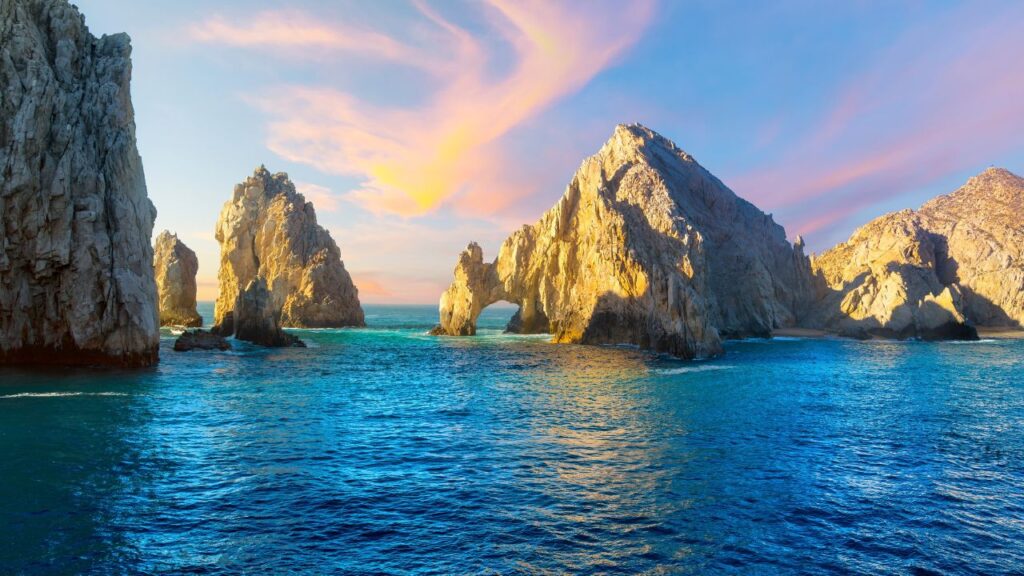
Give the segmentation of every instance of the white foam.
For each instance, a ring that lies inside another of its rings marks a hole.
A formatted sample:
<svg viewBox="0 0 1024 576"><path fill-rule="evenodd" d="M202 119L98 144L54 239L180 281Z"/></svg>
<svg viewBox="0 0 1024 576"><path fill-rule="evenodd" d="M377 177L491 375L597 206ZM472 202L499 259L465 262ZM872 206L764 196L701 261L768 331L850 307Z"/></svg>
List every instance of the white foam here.
<svg viewBox="0 0 1024 576"><path fill-rule="evenodd" d="M38 393L20 393L8 395L0 395L0 399L29 398L41 398L64 397L87 396L127 396L129 394L113 392L42 392Z"/></svg>
<svg viewBox="0 0 1024 576"><path fill-rule="evenodd" d="M733 369L735 366L727 365L709 364L711 365L698 365L667 369L656 369L652 372L663 375L674 375L690 373L724 370Z"/></svg>

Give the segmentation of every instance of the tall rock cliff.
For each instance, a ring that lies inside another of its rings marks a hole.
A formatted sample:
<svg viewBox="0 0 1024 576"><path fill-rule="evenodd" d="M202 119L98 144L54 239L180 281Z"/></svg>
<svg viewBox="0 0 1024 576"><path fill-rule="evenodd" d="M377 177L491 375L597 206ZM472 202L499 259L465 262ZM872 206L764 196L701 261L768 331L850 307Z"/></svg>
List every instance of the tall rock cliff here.
<svg viewBox="0 0 1024 576"><path fill-rule="evenodd" d="M150 239L156 212L147 195L141 159L136 148L133 107L130 100L131 48L127 34L95 38L90 34L79 11L65 0L2 0L0 8L0 227L0 362L20 362L141 366L157 362L159 341L156 288Z"/></svg>
<svg viewBox="0 0 1024 576"><path fill-rule="evenodd" d="M819 299L805 322L851 336L919 337L925 339L976 338L974 326L1017 327L1024 321L1024 179L1002 169L992 168L972 178L957 191L928 202L917 211L905 210L882 216L857 230L848 241L811 260Z"/></svg>
<svg viewBox="0 0 1024 576"><path fill-rule="evenodd" d="M220 292L215 307L215 322L223 333L233 333L233 315L240 293L258 278L262 278L270 295L270 307L280 316L274 320L284 327L323 327L364 326L364 315L358 299L358 292L342 262L339 248L327 231L318 225L313 205L304 199L284 173L272 174L261 166L247 179L236 186L232 200L225 204L217 224L216 237L221 246L219 277Z"/></svg>
<svg viewBox="0 0 1024 576"><path fill-rule="evenodd" d="M176 235L165 230L157 236L154 251L154 270L159 298L160 324L166 326L184 326L193 327L202 326L203 318L197 313L196 305L198 260L194 251L187 247Z"/></svg>
<svg viewBox="0 0 1024 576"><path fill-rule="evenodd" d="M494 301L505 300L521 306L509 329L551 333L555 342L630 343L687 358L719 355L722 338L769 334L772 329L795 324L795 312L810 296L810 280L802 248L788 244L783 228L753 205L741 199L673 143L641 125L620 125L599 152L582 163L559 202L536 223L514 232L501 247L494 263L484 262L480 247L472 243L460 257L451 287L440 297L440 324L435 334L474 335L478 313Z"/></svg>

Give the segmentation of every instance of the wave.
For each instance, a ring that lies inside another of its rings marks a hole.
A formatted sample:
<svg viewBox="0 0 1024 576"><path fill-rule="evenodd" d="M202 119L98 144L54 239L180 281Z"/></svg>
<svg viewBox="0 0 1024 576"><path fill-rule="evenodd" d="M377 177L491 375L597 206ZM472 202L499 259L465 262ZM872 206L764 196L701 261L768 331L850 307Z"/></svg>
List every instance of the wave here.
<svg viewBox="0 0 1024 576"><path fill-rule="evenodd" d="M72 397L77 396L129 396L125 393L113 392L41 392L39 393L21 393L6 395L0 395L0 399L30 398Z"/></svg>
<svg viewBox="0 0 1024 576"><path fill-rule="evenodd" d="M681 374L703 372L734 369L735 367L731 365L721 365L713 364L711 365L698 365L667 369L653 369L652 372L662 375L676 375Z"/></svg>

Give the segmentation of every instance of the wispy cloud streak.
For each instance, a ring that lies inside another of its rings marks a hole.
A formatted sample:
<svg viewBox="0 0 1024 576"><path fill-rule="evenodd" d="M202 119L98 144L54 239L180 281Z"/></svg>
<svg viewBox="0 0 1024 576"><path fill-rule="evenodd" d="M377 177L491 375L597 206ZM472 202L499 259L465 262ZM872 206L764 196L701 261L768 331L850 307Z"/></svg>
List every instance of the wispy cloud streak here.
<svg viewBox="0 0 1024 576"><path fill-rule="evenodd" d="M807 133L776 162L731 180L737 192L767 208L787 214L786 223L793 233L810 234L824 232L859 211L904 192L922 188L952 174L986 166L992 156L1020 143L1024 120L1024 61L1018 56L1024 52L1024 10L1017 4L1002 12L962 10L910 32L883 55L877 64L854 78L840 92L815 129Z"/></svg>
<svg viewBox="0 0 1024 576"><path fill-rule="evenodd" d="M306 44L356 55L370 55L422 70L434 80L418 106L383 107L344 91L325 86L278 86L250 99L269 116L267 145L272 151L289 160L308 164L328 173L362 176L363 184L351 197L373 211L409 215L425 214L458 195L477 214L493 212L531 191L514 178L495 178L507 173L499 139L564 97L579 90L636 41L651 19L654 0L625 3L565 3L536 0L525 2L492 0L472 5L486 29L469 31L425 3L417 3L417 28L430 24L432 44L412 46L384 33L358 30L339 23L325 24L301 13L265 13L241 24L215 17L190 29L194 40L256 49Z"/></svg>

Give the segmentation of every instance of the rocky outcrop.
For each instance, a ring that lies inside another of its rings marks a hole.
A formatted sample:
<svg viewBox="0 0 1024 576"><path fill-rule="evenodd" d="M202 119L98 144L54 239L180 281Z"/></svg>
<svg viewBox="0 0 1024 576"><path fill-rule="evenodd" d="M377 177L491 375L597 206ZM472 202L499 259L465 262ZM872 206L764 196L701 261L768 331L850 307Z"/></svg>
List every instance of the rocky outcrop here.
<svg viewBox="0 0 1024 576"><path fill-rule="evenodd" d="M924 339L977 338L975 327L1018 327L1024 320L1024 180L1003 169L992 168L970 179L961 189L926 203L918 211L906 210L884 215L856 231L850 240L811 260L819 298L804 323L853 336L915 337Z"/></svg>
<svg viewBox="0 0 1024 576"><path fill-rule="evenodd" d="M217 350L224 351L229 350L233 347L224 337L209 331L199 329L182 333L176 340L173 346L173 350L180 352L196 350Z"/></svg>
<svg viewBox="0 0 1024 576"><path fill-rule="evenodd" d="M939 239L938 251L940 264L938 272L943 283L959 285L964 295L964 313L968 320L979 326L994 327L1017 327L1024 324L1024 179L1004 169L991 168L970 179L963 187L948 195L941 196L923 205L918 212L928 230Z"/></svg>
<svg viewBox="0 0 1024 576"><path fill-rule="evenodd" d="M481 248L473 243L460 255L451 287L441 296L439 334L474 335L479 312L494 301L505 300L521 306L510 329L551 333L555 342L630 343L687 358L714 356L722 352L722 338L769 334L773 328L794 325L798 307L810 299L810 280L802 250L787 243L784 230L767 215L739 197L673 143L640 125L620 125L598 154L584 161L556 206L543 215L536 224L517 230L503 243L494 262L484 262Z"/></svg>
<svg viewBox="0 0 1024 576"><path fill-rule="evenodd" d="M156 289L150 240L156 210L148 199L141 159L136 148L134 117L130 98L131 48L127 34L96 38L90 34L79 11L65 0L3 0L0 4L0 236L0 362L15 362L144 366L157 362L159 339Z"/></svg>
<svg viewBox="0 0 1024 576"><path fill-rule="evenodd" d="M976 338L976 331L967 324L963 314L961 293L956 285L944 285L937 273L941 265L940 242L924 226L921 218L913 211L905 210L881 217L858 229L847 242L839 245L812 260L812 268L818 280L817 300L805 322L808 326L820 327L844 336L863 338L873 337L938 339L959 338Z"/></svg>
<svg viewBox="0 0 1024 576"><path fill-rule="evenodd" d="M278 323L279 311L275 304L272 293L268 289L265 281L261 276L249 282L246 289L242 291L237 300L233 315L235 338L268 347L306 347L300 339L283 331Z"/></svg>
<svg viewBox="0 0 1024 576"><path fill-rule="evenodd" d="M154 250L154 271L158 294L160 325L165 326L180 326L195 327L202 326L203 318L197 313L196 304L198 260L195 253L179 240L176 234L172 234L168 231L163 231L157 237Z"/></svg>
<svg viewBox="0 0 1024 576"><path fill-rule="evenodd" d="M261 166L252 176L236 186L232 200L225 204L217 224L216 237L221 246L219 277L220 292L215 307L215 323L230 334L226 319L235 310L242 291L258 278L262 278L270 296L269 305L277 315L274 321L285 327L323 327L364 326L364 316L358 298L358 292L342 262L339 248L327 231L318 225L313 205L303 199L285 173L272 174Z"/></svg>

